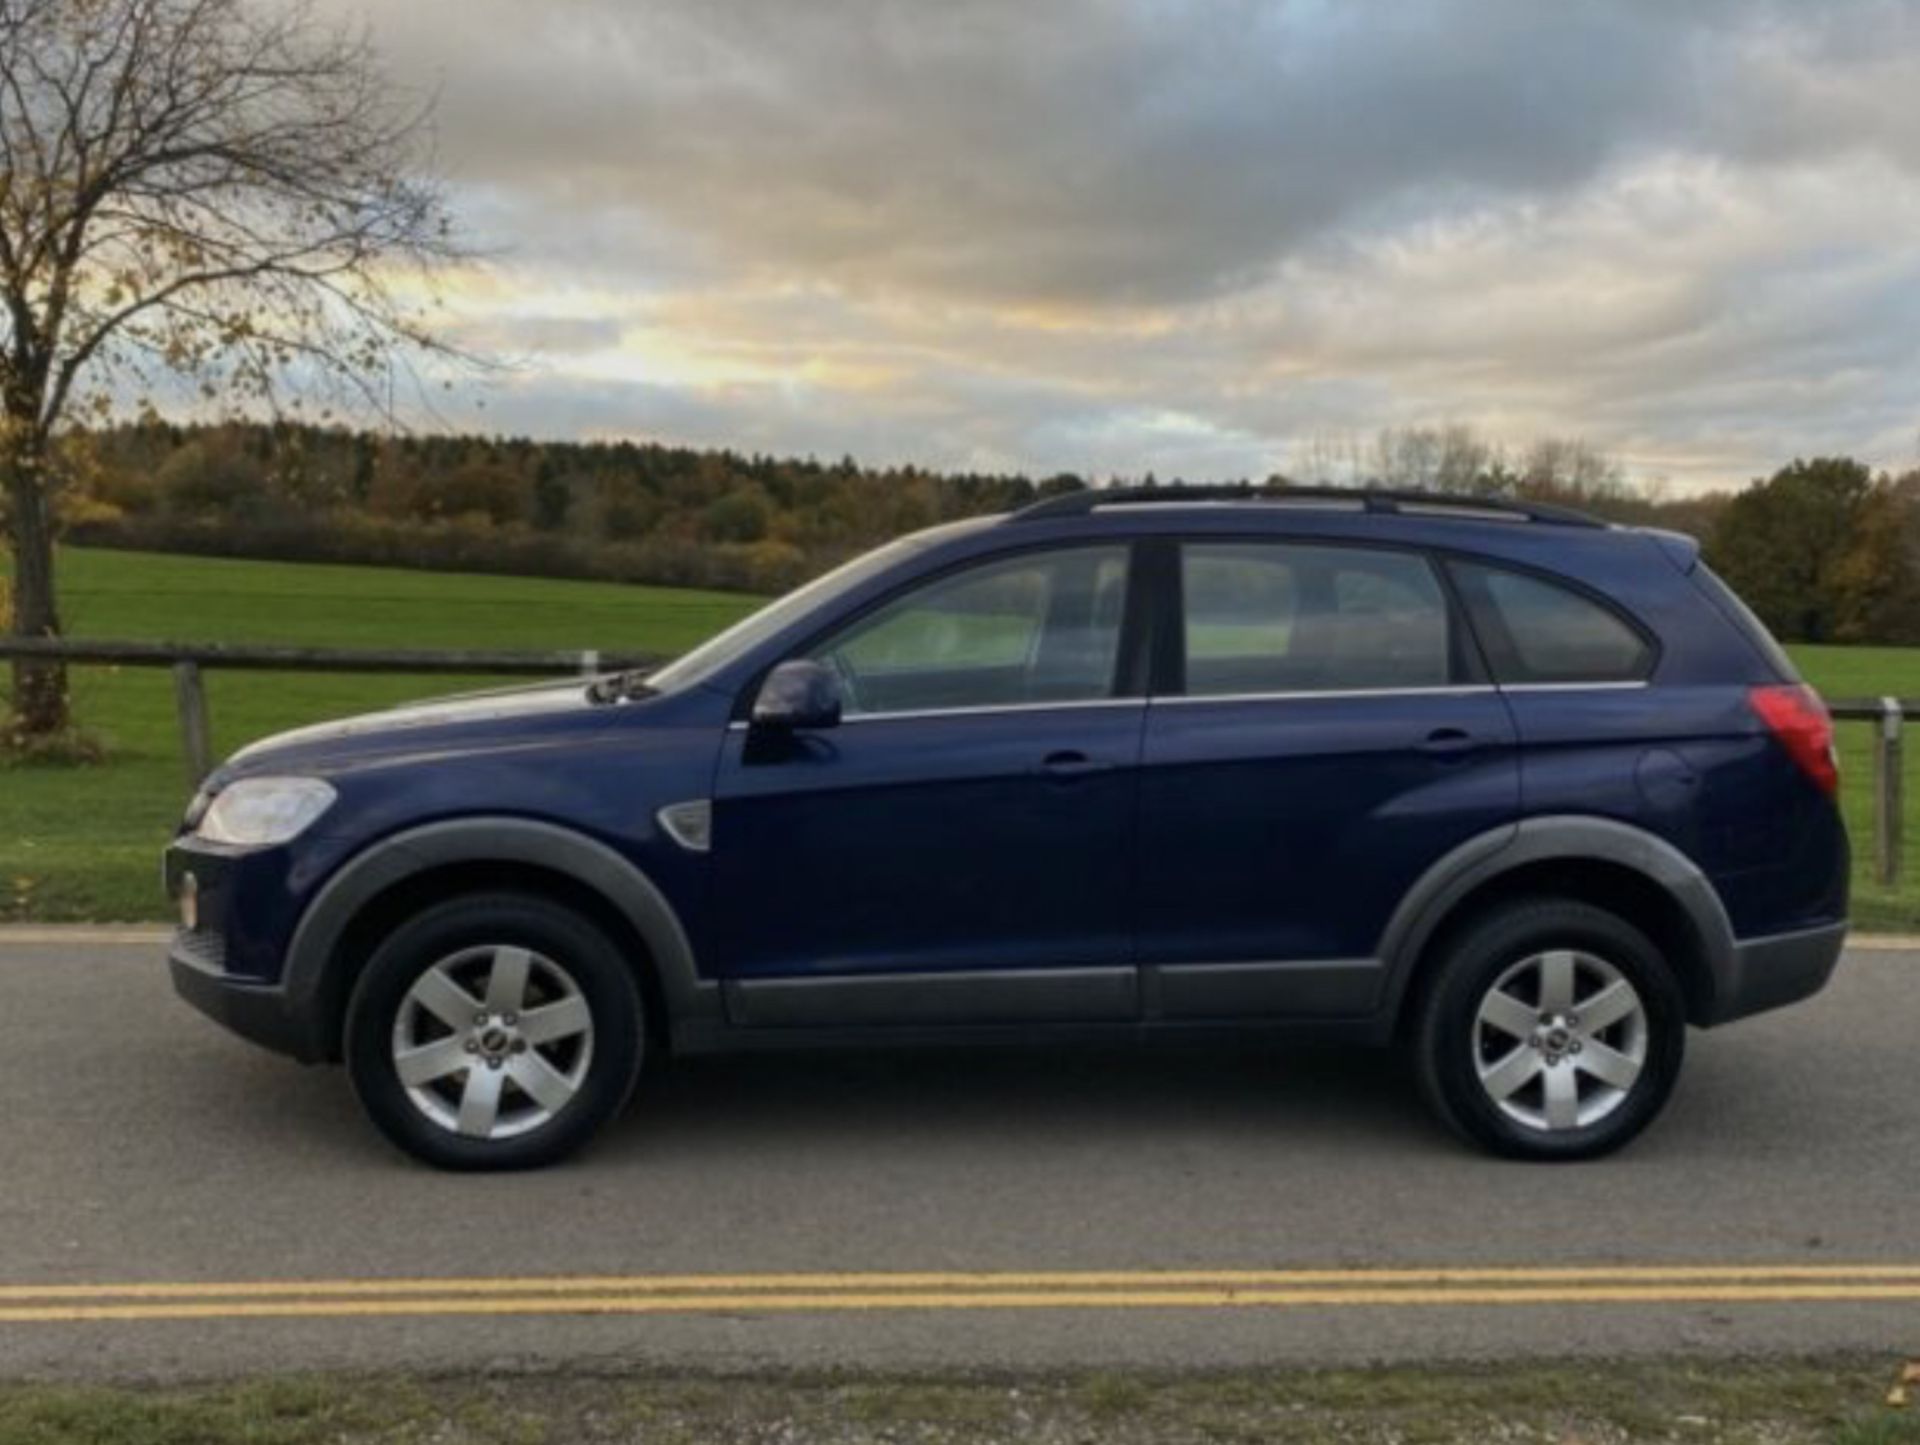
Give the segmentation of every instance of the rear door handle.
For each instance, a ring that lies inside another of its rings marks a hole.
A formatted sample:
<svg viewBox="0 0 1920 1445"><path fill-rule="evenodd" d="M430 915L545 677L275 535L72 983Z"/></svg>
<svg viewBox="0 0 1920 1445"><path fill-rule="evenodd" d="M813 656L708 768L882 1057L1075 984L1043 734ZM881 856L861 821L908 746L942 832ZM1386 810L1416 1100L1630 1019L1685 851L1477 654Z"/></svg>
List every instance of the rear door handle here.
<svg viewBox="0 0 1920 1445"><path fill-rule="evenodd" d="M1065 781L1107 771L1112 765L1076 750L1064 750L1048 754L1039 765L1039 772L1045 777L1056 780Z"/></svg>
<svg viewBox="0 0 1920 1445"><path fill-rule="evenodd" d="M1438 758L1453 758L1462 756L1474 750L1479 744L1472 734L1462 729L1453 727L1443 727L1431 731L1419 746L1419 750L1426 755Z"/></svg>

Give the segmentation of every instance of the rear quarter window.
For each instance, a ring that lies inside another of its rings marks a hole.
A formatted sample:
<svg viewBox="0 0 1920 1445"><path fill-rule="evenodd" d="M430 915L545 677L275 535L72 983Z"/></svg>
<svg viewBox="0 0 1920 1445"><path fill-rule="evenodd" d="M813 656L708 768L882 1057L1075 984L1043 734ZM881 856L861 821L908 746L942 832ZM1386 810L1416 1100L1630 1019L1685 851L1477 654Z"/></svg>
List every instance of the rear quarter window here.
<svg viewBox="0 0 1920 1445"><path fill-rule="evenodd" d="M1749 640L1783 682L1800 683L1801 675L1790 657L1759 618L1735 592L1704 563L1698 563L1692 571L1693 580L1730 622Z"/></svg>
<svg viewBox="0 0 1920 1445"><path fill-rule="evenodd" d="M1514 685L1636 682L1644 680L1651 671L1657 652L1649 636L1614 609L1584 592L1531 573L1474 563L1450 564L1497 683Z"/></svg>

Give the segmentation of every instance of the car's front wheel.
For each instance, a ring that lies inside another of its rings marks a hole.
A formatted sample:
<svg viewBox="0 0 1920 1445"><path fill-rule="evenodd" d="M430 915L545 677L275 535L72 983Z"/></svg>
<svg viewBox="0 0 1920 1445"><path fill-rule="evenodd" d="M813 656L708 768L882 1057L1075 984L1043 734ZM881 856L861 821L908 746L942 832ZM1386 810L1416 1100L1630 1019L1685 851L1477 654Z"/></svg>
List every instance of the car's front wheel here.
<svg viewBox="0 0 1920 1445"><path fill-rule="evenodd" d="M1685 1042L1684 1000L1670 966L1646 935L1615 914L1574 900L1538 899L1511 904L1486 915L1447 944L1420 1004L1414 1028L1415 1063L1424 1095L1442 1120L1481 1146L1510 1157L1563 1160L1589 1158L1615 1150L1644 1129L1665 1105L1680 1072Z"/></svg>
<svg viewBox="0 0 1920 1445"><path fill-rule="evenodd" d="M575 911L537 896L491 894L457 898L426 910L397 928L374 952L355 987L348 1009L345 1054L355 1089L371 1119L391 1141L425 1162L451 1169L514 1169L550 1164L579 1148L627 1101L637 1077L643 1046L642 1004L632 971L605 934Z"/></svg>

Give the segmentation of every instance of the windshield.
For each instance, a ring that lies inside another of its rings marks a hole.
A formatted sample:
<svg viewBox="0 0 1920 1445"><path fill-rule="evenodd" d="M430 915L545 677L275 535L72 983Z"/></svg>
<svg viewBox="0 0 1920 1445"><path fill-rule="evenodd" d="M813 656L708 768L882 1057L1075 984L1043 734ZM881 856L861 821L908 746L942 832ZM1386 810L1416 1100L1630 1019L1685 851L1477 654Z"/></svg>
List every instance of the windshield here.
<svg viewBox="0 0 1920 1445"><path fill-rule="evenodd" d="M977 521L921 531L860 556L785 595L646 678L647 687L662 692L698 685L823 603L861 585L905 557L953 531L972 528Z"/></svg>

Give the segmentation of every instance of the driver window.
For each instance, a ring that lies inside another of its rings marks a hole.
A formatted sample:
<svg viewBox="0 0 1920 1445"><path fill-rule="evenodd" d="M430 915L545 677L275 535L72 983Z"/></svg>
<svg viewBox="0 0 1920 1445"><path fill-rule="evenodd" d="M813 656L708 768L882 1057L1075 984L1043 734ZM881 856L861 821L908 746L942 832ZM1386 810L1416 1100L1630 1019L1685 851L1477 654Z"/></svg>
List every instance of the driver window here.
<svg viewBox="0 0 1920 1445"><path fill-rule="evenodd" d="M890 602L810 653L837 673L848 715L1062 703L1106 698L1112 694L1126 590L1128 548L1121 546L1076 548L1025 554L951 574Z"/></svg>

